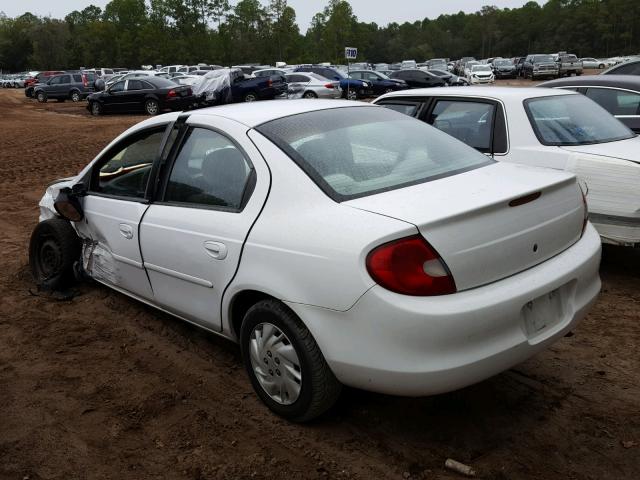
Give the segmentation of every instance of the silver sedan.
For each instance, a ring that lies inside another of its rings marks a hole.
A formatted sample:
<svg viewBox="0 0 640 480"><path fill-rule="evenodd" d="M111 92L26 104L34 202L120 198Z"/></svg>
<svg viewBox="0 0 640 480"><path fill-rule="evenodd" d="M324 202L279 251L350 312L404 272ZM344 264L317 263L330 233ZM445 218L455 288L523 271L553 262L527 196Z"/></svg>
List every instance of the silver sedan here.
<svg viewBox="0 0 640 480"><path fill-rule="evenodd" d="M342 94L339 81L334 81L313 73L305 73L295 72L284 75L288 84L288 98L314 98L337 99L341 98Z"/></svg>

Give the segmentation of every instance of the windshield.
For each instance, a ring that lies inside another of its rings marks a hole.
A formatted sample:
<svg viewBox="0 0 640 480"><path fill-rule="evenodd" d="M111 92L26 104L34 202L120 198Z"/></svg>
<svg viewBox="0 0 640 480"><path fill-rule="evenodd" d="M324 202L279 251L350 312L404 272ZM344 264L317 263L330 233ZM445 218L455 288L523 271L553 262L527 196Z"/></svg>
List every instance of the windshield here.
<svg viewBox="0 0 640 480"><path fill-rule="evenodd" d="M513 64L511 60L496 60L498 61L494 61L494 65L499 66L512 66Z"/></svg>
<svg viewBox="0 0 640 480"><path fill-rule="evenodd" d="M533 57L533 62L536 63L554 63L554 58L550 55L537 55Z"/></svg>
<svg viewBox="0 0 640 480"><path fill-rule="evenodd" d="M474 72L481 71L491 71L491 67L487 65L473 65L472 67L472 71Z"/></svg>
<svg viewBox="0 0 640 480"><path fill-rule="evenodd" d="M277 145L309 175L324 192L336 201L342 201L442 178L490 164L493 160L423 122L386 108L370 107L350 107L314 111L275 120L260 126L256 129Z"/></svg>
<svg viewBox="0 0 640 480"><path fill-rule="evenodd" d="M635 135L626 126L597 104L583 95L576 94L534 98L525 100L524 105L530 121L540 142L546 145L567 146L603 143L631 138Z"/></svg>

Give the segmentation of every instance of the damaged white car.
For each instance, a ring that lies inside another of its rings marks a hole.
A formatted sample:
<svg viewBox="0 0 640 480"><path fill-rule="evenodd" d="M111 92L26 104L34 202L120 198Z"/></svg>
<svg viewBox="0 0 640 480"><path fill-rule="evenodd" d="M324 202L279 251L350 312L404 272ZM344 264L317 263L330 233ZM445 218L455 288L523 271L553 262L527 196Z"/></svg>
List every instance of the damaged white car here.
<svg viewBox="0 0 640 480"><path fill-rule="evenodd" d="M275 412L294 421L308 421L331 407L344 385L397 395L421 396L458 389L498 373L526 359L560 339L585 316L599 293L600 240L587 218L585 201L574 174L497 162L424 123L384 108L338 100L294 100L272 104L239 104L155 117L136 125L114 140L78 176L50 185L40 203L40 221L30 239L30 263L37 283L58 288L79 272L114 289L241 344L244 364L257 395Z"/></svg>
<svg viewBox="0 0 640 480"><path fill-rule="evenodd" d="M568 171L576 174L587 192L590 219L600 234L603 242L625 246L640 246L640 138L603 108L588 98L574 92L555 89L498 87L494 88L471 87L460 90L440 89L436 88L395 92L379 97L375 103L418 118L449 134L497 160Z"/></svg>

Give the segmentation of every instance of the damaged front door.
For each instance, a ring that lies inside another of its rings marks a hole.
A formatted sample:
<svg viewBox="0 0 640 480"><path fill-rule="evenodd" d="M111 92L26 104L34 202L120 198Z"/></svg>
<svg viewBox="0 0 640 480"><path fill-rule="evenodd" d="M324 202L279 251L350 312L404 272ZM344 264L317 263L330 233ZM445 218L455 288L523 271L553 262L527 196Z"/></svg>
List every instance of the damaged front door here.
<svg viewBox="0 0 640 480"><path fill-rule="evenodd" d="M85 270L95 279L147 299L153 299L153 293L143 265L138 236L139 225L148 207L145 195L153 164L159 155L166 127L165 125L133 134L109 150L95 166L91 174L91 183L87 196L83 197L84 220L78 224L79 231L85 239L83 257Z"/></svg>

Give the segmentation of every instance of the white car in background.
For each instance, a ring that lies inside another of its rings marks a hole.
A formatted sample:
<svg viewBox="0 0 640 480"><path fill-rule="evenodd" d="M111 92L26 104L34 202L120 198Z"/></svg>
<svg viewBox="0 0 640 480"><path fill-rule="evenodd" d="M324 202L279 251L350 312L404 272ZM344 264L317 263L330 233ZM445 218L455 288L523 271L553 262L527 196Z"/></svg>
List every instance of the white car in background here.
<svg viewBox="0 0 640 480"><path fill-rule="evenodd" d="M489 84L495 82L495 76L492 69L490 65L486 64L475 64L470 66L467 75L467 79L470 84Z"/></svg>
<svg viewBox="0 0 640 480"><path fill-rule="evenodd" d="M640 139L626 126L589 98L574 92L555 89L497 87L489 89L468 87L464 89L443 89L437 88L395 92L379 97L374 103L415 116L498 160L568 171L577 175L586 190L591 220L605 243L629 246L640 246ZM435 100L432 104L426 105L431 99Z"/></svg>
<svg viewBox="0 0 640 480"><path fill-rule="evenodd" d="M422 122L382 107L339 100L295 100L287 102L230 105L153 117L125 131L76 176L50 185L40 203L40 223L35 227L30 244L30 263L37 283L54 286L79 271L114 289L239 343L246 369L257 395L275 412L294 421L310 420L335 403L342 384L390 394L421 396L454 390L490 377L536 354L564 336L587 314L599 291L600 238L586 219L586 205L574 174L497 162Z"/></svg>
<svg viewBox="0 0 640 480"><path fill-rule="evenodd" d="M607 68L611 63L607 60L600 60L590 57L585 58L581 58L580 60L582 63L584 69L602 69Z"/></svg>

